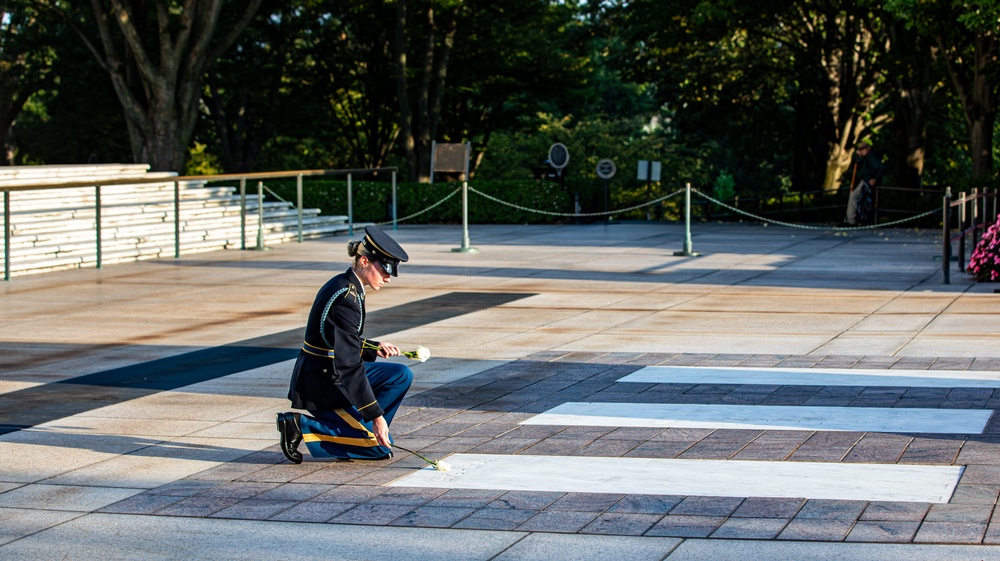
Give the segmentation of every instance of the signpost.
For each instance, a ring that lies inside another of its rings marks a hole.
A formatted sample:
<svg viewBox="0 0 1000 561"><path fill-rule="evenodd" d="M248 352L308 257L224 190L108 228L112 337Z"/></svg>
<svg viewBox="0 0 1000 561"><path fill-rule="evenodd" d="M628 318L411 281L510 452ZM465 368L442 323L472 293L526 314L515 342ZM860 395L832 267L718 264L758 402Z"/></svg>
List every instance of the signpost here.
<svg viewBox="0 0 1000 561"><path fill-rule="evenodd" d="M568 165L570 157L568 150L564 144L560 143L553 143L549 150L548 161L551 166L556 169L561 183L562 171Z"/></svg>
<svg viewBox="0 0 1000 561"><path fill-rule="evenodd" d="M650 182L659 182L661 178L661 161L651 161L641 160L638 162L637 179L641 181L646 181L647 202L652 201ZM651 212L647 209L647 221L652 219Z"/></svg>
<svg viewBox="0 0 1000 561"><path fill-rule="evenodd" d="M595 170L598 177L604 180L604 203L605 221L608 222L611 217L607 214L609 209L609 180L616 174L616 167L612 159L603 159L598 162Z"/></svg>
<svg viewBox="0 0 1000 561"><path fill-rule="evenodd" d="M565 188L563 171L568 165L570 158L567 147L564 144L556 142L550 146L547 163L556 170L558 182L561 188ZM579 215L579 202L578 193L574 193L574 212Z"/></svg>
<svg viewBox="0 0 1000 561"><path fill-rule="evenodd" d="M468 187L469 163L471 152L471 143L459 144L439 144L432 141L431 160L431 183L433 183L434 173L441 172L462 173L462 209L463 237L461 247L452 249L453 252L478 253L478 249L470 247L468 228Z"/></svg>

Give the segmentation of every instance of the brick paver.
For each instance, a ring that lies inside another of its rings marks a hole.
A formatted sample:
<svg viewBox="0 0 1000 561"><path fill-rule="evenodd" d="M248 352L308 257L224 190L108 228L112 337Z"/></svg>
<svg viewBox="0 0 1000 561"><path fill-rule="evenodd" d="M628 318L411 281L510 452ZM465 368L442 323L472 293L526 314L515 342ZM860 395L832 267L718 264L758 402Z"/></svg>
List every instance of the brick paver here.
<svg viewBox="0 0 1000 561"><path fill-rule="evenodd" d="M276 446L108 506L104 512L444 528L508 530L617 535L867 542L1000 543L996 511L1000 487L1000 435L919 435L816 431L601 427L517 425L518 421L565 401L633 401L661 403L812 405L887 407L979 407L993 399L994 390L976 389L676 384L617 384L613 381L646 365L843 367L974 368L978 362L970 359L900 360L884 357L809 357L757 355L541 353L408 398L392 428L399 442L436 457L457 452L667 458L929 464L969 464L949 504L742 497L701 497L387 487L383 485L425 465L402 450L388 461L287 464Z"/></svg>

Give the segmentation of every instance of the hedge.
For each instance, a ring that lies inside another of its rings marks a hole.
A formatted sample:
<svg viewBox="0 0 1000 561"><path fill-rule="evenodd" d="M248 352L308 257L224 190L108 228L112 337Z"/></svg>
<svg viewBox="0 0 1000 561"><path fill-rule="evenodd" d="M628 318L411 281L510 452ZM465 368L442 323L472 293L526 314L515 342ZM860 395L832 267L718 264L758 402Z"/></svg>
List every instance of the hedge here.
<svg viewBox="0 0 1000 561"><path fill-rule="evenodd" d="M603 182L581 178L567 178L564 186L549 180L495 180L470 182L470 187L511 204L530 209L563 214L574 213L574 199L579 199L581 213L597 213L605 211ZM484 224L533 224L575 221L574 216L558 216L523 210L490 200L470 190L469 195L469 222ZM352 181L353 218L357 222L387 222L391 220L391 183L379 181ZM458 182L434 183L397 183L397 218L402 219L431 207L461 187ZM303 184L303 203L306 208L319 208L323 215L347 215L347 181L319 179L306 179ZM457 192L437 207L404 221L409 224L448 223L461 223L461 193ZM610 209L634 206L667 193L666 189L657 186L647 195L645 187L626 189L614 187L610 189ZM656 218L677 219L682 198L676 197L658 205L615 215L616 219L644 218L648 209ZM295 180L267 182L268 187L286 201L295 202ZM584 221L602 220L604 217L583 217Z"/></svg>

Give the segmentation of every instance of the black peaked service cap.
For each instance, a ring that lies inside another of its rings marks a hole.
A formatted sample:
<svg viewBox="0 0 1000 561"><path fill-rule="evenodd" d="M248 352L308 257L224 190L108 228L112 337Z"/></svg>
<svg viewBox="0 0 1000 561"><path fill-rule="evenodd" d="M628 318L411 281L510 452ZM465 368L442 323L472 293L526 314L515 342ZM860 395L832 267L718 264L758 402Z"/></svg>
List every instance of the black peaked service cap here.
<svg viewBox="0 0 1000 561"><path fill-rule="evenodd" d="M362 243L372 257L380 263L387 273L393 276L398 276L398 263L408 261L408 255L398 243L378 227L373 225L365 226L365 236Z"/></svg>

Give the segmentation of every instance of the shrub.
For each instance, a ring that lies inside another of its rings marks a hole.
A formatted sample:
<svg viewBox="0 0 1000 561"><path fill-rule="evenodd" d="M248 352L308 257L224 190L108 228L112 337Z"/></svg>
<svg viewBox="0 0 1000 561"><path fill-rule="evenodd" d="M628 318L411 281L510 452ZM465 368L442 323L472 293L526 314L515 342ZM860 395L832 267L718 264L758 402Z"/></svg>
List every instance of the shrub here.
<svg viewBox="0 0 1000 561"><path fill-rule="evenodd" d="M1000 219L988 228L972 253L967 270L977 282L1000 281Z"/></svg>

